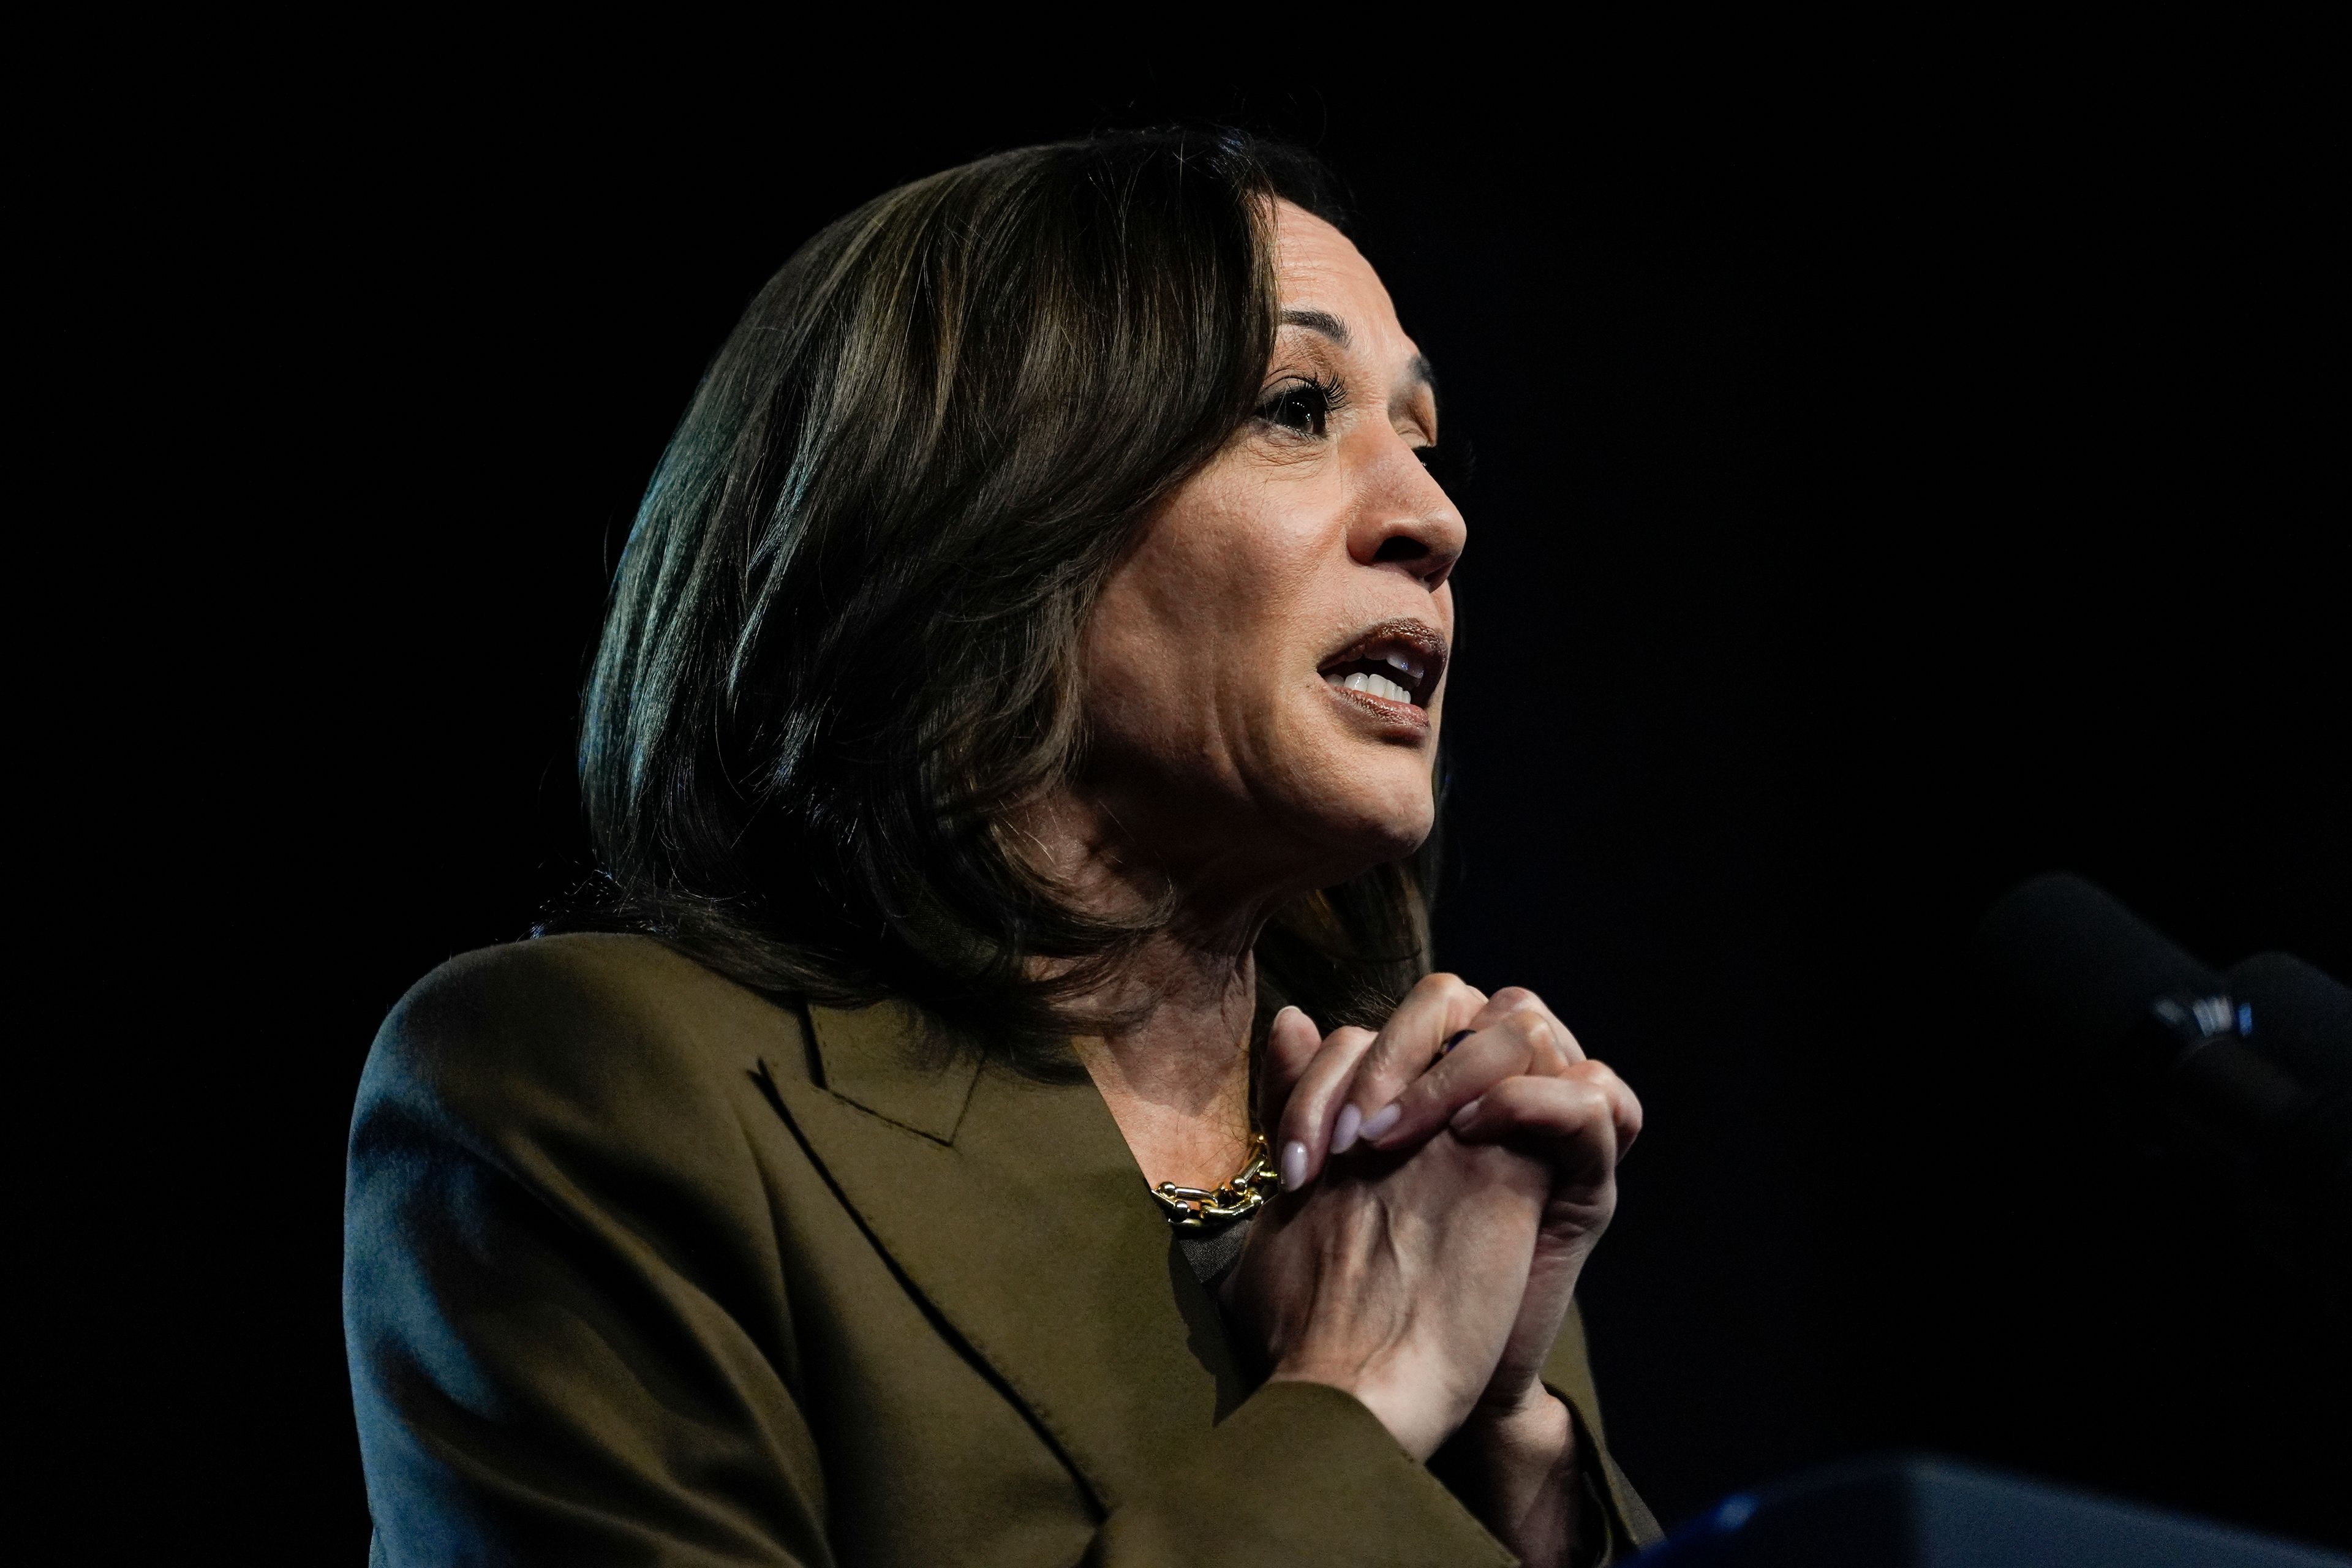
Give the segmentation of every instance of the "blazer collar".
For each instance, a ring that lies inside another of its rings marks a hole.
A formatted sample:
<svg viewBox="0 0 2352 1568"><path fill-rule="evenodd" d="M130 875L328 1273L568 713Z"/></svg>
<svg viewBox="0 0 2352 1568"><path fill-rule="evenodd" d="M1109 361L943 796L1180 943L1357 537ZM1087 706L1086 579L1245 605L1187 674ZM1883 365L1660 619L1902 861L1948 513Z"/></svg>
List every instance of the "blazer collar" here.
<svg viewBox="0 0 2352 1568"><path fill-rule="evenodd" d="M966 1058L943 1068L921 1060L914 1016L889 1004L856 1012L808 1007L815 1079L781 1061L763 1062L785 1115L849 1206L916 1289L1013 1393L1106 1510L1135 1492L1171 1445L1206 1443L1215 1422L1247 1395L1213 1303L1193 1278L1103 1100L1089 1080L1048 1085Z"/></svg>

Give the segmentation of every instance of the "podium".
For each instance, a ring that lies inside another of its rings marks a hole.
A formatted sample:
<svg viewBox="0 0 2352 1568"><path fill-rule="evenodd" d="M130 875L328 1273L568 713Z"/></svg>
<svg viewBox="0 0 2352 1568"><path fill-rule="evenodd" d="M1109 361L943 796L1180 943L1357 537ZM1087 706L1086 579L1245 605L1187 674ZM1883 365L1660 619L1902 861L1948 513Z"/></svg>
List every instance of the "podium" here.
<svg viewBox="0 0 2352 1568"><path fill-rule="evenodd" d="M1727 1499L1637 1558L1640 1568L2352 1568L2352 1558L2216 1524L1936 1458L1901 1458L1832 1467Z"/></svg>

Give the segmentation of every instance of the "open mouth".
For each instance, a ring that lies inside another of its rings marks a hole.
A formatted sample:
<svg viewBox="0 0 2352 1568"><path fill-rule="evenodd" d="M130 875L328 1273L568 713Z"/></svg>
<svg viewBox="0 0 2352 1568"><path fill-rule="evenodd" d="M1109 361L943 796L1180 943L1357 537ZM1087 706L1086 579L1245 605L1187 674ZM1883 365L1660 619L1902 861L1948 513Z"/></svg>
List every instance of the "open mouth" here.
<svg viewBox="0 0 2352 1568"><path fill-rule="evenodd" d="M1423 709L1439 683L1447 656L1444 637L1426 624L1411 619L1381 623L1360 635L1347 649L1326 662L1318 669L1324 679L1339 689L1398 706Z"/></svg>

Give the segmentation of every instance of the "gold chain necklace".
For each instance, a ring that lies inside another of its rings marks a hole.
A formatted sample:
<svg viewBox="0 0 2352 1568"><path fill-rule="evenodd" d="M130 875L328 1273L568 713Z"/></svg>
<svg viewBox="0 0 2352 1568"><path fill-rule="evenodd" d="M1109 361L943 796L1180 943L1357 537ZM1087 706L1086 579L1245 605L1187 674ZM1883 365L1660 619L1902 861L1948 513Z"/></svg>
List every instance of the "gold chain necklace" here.
<svg viewBox="0 0 2352 1568"><path fill-rule="evenodd" d="M1166 1181L1150 1189L1172 1227L1180 1231L1198 1231L1249 1215L1264 1205L1279 1188L1280 1176L1269 1159L1265 1137L1254 1134L1247 1160L1239 1173L1214 1189L1186 1188Z"/></svg>

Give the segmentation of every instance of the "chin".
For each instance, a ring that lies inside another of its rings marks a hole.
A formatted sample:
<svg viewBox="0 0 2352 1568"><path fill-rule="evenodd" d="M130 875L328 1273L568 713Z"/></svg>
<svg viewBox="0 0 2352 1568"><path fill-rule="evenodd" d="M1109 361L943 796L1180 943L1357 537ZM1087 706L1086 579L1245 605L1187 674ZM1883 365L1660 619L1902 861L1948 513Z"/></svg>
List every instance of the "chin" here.
<svg viewBox="0 0 2352 1568"><path fill-rule="evenodd" d="M1340 801L1329 803L1342 807L1326 816L1327 841L1344 846L1345 867L1330 881L1343 880L1378 865L1406 858L1419 849L1434 826L1435 810L1430 782L1424 770L1414 777L1396 781L1396 788L1380 789L1375 780L1359 779Z"/></svg>

